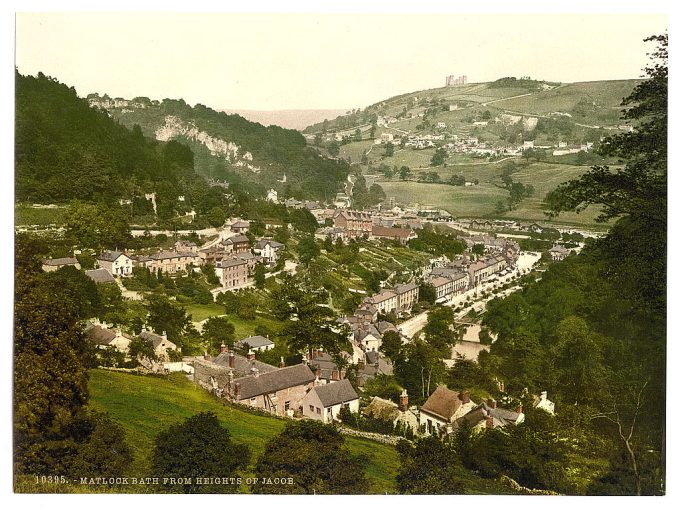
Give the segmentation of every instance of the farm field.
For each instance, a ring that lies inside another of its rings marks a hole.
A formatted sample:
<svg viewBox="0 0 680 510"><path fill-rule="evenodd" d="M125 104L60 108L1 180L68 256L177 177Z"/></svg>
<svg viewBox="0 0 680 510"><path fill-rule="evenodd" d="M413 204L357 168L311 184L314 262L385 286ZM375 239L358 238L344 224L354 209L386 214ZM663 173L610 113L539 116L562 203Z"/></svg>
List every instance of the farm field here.
<svg viewBox="0 0 680 510"><path fill-rule="evenodd" d="M534 195L520 203L515 210L499 215L494 212L498 200L506 200L509 193L495 185L500 183L500 164L451 164L450 160L448 166L433 168L443 179L455 174L462 174L468 179L476 178L480 181L479 185L468 187L452 186L441 184L420 183L413 181L378 181L388 197L394 197L397 202L413 205L415 204L432 206L446 210L454 216L469 216L473 217L494 216L525 220L540 221L546 220L542 203L545 196L562 182L579 177L589 167L546 162L532 163L524 167L520 165L518 172L512 174L513 181L532 185L535 189ZM597 210L589 209L580 214L566 213L557 218L556 222L592 225L597 214Z"/></svg>

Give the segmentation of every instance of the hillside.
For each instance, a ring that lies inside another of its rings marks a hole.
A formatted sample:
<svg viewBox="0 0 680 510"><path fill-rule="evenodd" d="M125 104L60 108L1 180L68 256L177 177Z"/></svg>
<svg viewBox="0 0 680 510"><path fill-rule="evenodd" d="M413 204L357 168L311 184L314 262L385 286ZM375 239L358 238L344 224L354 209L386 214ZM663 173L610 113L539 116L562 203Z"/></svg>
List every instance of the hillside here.
<svg viewBox="0 0 680 510"><path fill-rule="evenodd" d="M104 110L122 125L129 127L139 125L145 135L161 141L176 140L188 145L194 151L196 172L205 177L225 181L240 191L246 191L252 196L263 197L270 187L281 193L298 197L323 200L334 197L350 170L345 162L321 156L317 151L307 146L307 142L299 132L277 126L265 126L247 120L240 116L216 111L200 104L192 107L182 100L165 99L161 102L141 97L130 100L90 94L87 99L93 108Z"/></svg>
<svg viewBox="0 0 680 510"><path fill-rule="evenodd" d="M283 430L285 422L281 419L246 412L237 408L225 405L207 393L194 387L184 376L176 375L166 378L138 376L93 369L90 373L90 404L94 409L108 412L124 429L135 458L131 471L139 474L148 469L148 459L156 434L170 425L199 412L210 411L216 413L222 425L228 429L235 441L247 443L252 449L254 462L262 452L267 441ZM347 436L346 443L352 453L367 455L369 459L366 468L367 475L371 483L371 494L396 493L395 479L399 466L399 457L394 447ZM512 491L497 482L480 478L462 469L461 476L465 481L470 493L491 494L506 494Z"/></svg>
<svg viewBox="0 0 680 510"><path fill-rule="evenodd" d="M127 196L153 189L161 182L168 195L176 197L183 192L183 186L195 179L193 155L187 147L176 142L159 143L144 137L139 129L128 129L118 124L104 113L90 108L87 102L77 97L75 90L41 74L37 77L16 74L16 146L15 163L17 200L42 203L61 202L71 199L112 202L114 198Z"/></svg>
<svg viewBox="0 0 680 510"><path fill-rule="evenodd" d="M526 220L545 220L543 200L559 183L578 177L593 164L614 164L615 160L607 160L597 154L598 142L607 135L633 129L620 120L622 99L630 93L639 80L621 80L564 84L512 78L503 78L493 82L444 87L399 95L334 119L307 127L303 132L310 142L353 163L360 163L364 174L373 176L389 198L402 205L428 209L443 209L455 216L498 217ZM517 164L515 181L534 188L531 198L508 207L509 187L500 182L507 160ZM581 215L572 214L561 216L561 222L592 224L596 214L590 211Z"/></svg>

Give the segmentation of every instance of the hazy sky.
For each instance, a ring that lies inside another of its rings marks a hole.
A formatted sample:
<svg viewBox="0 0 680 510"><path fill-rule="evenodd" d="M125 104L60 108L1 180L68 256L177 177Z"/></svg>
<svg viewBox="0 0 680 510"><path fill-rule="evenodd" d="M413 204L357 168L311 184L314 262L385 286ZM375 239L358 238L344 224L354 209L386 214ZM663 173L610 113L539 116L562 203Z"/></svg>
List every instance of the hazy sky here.
<svg viewBox="0 0 680 510"><path fill-rule="evenodd" d="M641 42L644 37L665 31L668 18L654 15L590 15L318 14L210 14L110 13L101 12L89 14L18 14L16 20L16 64L21 74L35 74L40 71L76 88L81 96L94 91L117 97L183 98L192 105L198 102L214 108L275 109L361 107L400 93L443 86L446 74L466 74L470 82L489 81L500 77L529 75L533 78L566 82L639 77L653 45Z"/></svg>

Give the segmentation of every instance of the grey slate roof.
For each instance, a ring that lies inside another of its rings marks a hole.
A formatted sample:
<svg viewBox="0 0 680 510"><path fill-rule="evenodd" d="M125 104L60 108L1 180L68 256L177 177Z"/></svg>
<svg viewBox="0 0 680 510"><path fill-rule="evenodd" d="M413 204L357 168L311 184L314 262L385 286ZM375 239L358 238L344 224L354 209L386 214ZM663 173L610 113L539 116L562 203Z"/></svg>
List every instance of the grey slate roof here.
<svg viewBox="0 0 680 510"><path fill-rule="evenodd" d="M87 270L85 272L86 276L90 278L97 284L99 284L115 282L115 280L111 274L105 269L101 269Z"/></svg>
<svg viewBox="0 0 680 510"><path fill-rule="evenodd" d="M194 258L198 258L198 254L191 252L185 252L165 251L161 251L150 256L150 258L156 260L160 260L176 258L185 257Z"/></svg>
<svg viewBox="0 0 680 510"><path fill-rule="evenodd" d="M259 395L274 393L280 390L297 386L308 384L315 380L315 376L306 364L300 364L292 366L276 369L273 371L256 376L252 375L240 378L235 380L233 384L240 383L240 399L242 400L255 397Z"/></svg>
<svg viewBox="0 0 680 510"><path fill-rule="evenodd" d="M257 368L260 374L274 371L278 368L258 360L248 360L247 357L234 353L234 367L233 369L235 377L242 377L250 374L250 369L254 367ZM221 353L212 361L217 364L229 368L229 361L230 353L226 352L225 353Z"/></svg>
<svg viewBox="0 0 680 510"><path fill-rule="evenodd" d="M73 257L67 257L65 258L61 258L47 259L43 261L43 264L50 266L59 266L72 265L79 264L78 260Z"/></svg>
<svg viewBox="0 0 680 510"><path fill-rule="evenodd" d="M273 240L269 239L261 239L256 243L255 248L259 250L263 249L268 243L272 248L276 249L280 248L284 246L283 244Z"/></svg>
<svg viewBox="0 0 680 510"><path fill-rule="evenodd" d="M325 408L335 405L352 401L359 398L356 392L348 379L343 379L343 380L327 384L314 387L311 391L315 391Z"/></svg>
<svg viewBox="0 0 680 510"><path fill-rule="evenodd" d="M252 348L262 347L272 345L275 343L269 339L259 335L248 337L235 343L234 346L237 348L243 348L246 344Z"/></svg>
<svg viewBox="0 0 680 510"><path fill-rule="evenodd" d="M116 338L116 333L110 329L104 328L98 325L88 325L84 331L88 339L91 342L96 345L109 345L111 341Z"/></svg>
<svg viewBox="0 0 680 510"><path fill-rule="evenodd" d="M115 261L118 258L122 255L126 255L122 252L116 251L104 251L99 255L98 260L101 260L111 262Z"/></svg>
<svg viewBox="0 0 680 510"><path fill-rule="evenodd" d="M240 243L249 242L249 238L247 236L243 235L237 235L228 238L222 241L222 244L227 245L236 243Z"/></svg>

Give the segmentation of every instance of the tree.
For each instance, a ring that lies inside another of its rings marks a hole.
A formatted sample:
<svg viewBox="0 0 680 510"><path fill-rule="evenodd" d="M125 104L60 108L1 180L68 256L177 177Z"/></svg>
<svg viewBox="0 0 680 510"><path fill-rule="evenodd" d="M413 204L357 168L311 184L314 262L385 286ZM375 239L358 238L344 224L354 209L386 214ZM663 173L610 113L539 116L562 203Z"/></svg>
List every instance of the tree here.
<svg viewBox="0 0 680 510"><path fill-rule="evenodd" d="M438 148L433 155L431 159L431 165L434 166L438 166L442 165L447 158L448 154L444 148Z"/></svg>
<svg viewBox="0 0 680 510"><path fill-rule="evenodd" d="M407 178L411 176L411 172L410 168L406 166L402 166L399 171L399 175L401 180L407 180Z"/></svg>
<svg viewBox="0 0 680 510"><path fill-rule="evenodd" d="M158 434L154 442L155 446L151 460L153 473L162 478L191 478L193 483L198 478L225 478L234 477L239 470L247 466L251 455L248 446L236 443L231 439L231 435L227 429L221 426L215 414L210 412L203 412L174 425ZM161 486L166 492L200 493L233 493L239 489L237 484L167 484Z"/></svg>
<svg viewBox="0 0 680 510"><path fill-rule="evenodd" d="M215 267L212 263L206 262L201 267L201 272L205 275L207 283L213 285L218 286L220 285L220 281L215 272Z"/></svg>
<svg viewBox="0 0 680 510"><path fill-rule="evenodd" d="M223 209L219 207L214 207L207 213L206 217L208 222L211 226L217 228L223 226L226 220L226 215Z"/></svg>
<svg viewBox="0 0 680 510"><path fill-rule="evenodd" d="M377 396L381 398L397 402L402 392L402 388L393 375L382 374L380 373L366 381L363 387L363 394L370 396Z"/></svg>
<svg viewBox="0 0 680 510"><path fill-rule="evenodd" d="M390 142L388 142L385 146L384 156L387 157L392 157L394 154L394 144Z"/></svg>
<svg viewBox="0 0 680 510"><path fill-rule="evenodd" d="M471 253L480 256L484 255L485 251L485 247L484 244L475 244L471 249Z"/></svg>
<svg viewBox="0 0 680 510"><path fill-rule="evenodd" d="M340 151L340 147L337 141L332 141L328 144L327 148L328 152L331 156L336 157L338 156Z"/></svg>
<svg viewBox="0 0 680 510"><path fill-rule="evenodd" d="M263 289L265 285L266 281L266 271L265 267L263 263L257 263L254 270L254 279L256 288Z"/></svg>
<svg viewBox="0 0 680 510"><path fill-rule="evenodd" d="M232 349L235 338L235 325L225 317L209 317L203 325L202 332L203 337L209 344L212 349L212 352L220 352L221 345L225 345Z"/></svg>
<svg viewBox="0 0 680 510"><path fill-rule="evenodd" d="M428 314L427 322L424 328L427 342L438 350L444 358L450 358L451 348L461 337L460 332L453 328L455 321L455 315L452 307L442 306L437 306L431 310Z"/></svg>
<svg viewBox="0 0 680 510"><path fill-rule="evenodd" d="M450 444L445 443L432 435L418 440L414 445L402 440L397 446L397 450L400 456L401 465L397 477L397 486L400 494L451 494L462 493L464 488L461 478L462 467L457 460L458 457Z"/></svg>
<svg viewBox="0 0 680 510"><path fill-rule="evenodd" d="M404 347L394 363L394 373L400 384L407 389L409 394L422 402L432 393L438 384L445 380L446 370L439 350L419 339L415 339Z"/></svg>
<svg viewBox="0 0 680 510"><path fill-rule="evenodd" d="M419 291L419 301L428 303L432 305L436 302L436 291L433 285L424 281L420 286Z"/></svg>
<svg viewBox="0 0 680 510"><path fill-rule="evenodd" d="M148 323L156 332L167 332L168 339L176 343L181 340L181 336L186 332L191 325L190 318L182 307L173 303L164 296L152 296L149 300L147 307L149 312Z"/></svg>
<svg viewBox="0 0 680 510"><path fill-rule="evenodd" d="M262 455L258 460L255 470L256 476L262 479L276 477L293 478L294 484L265 485L261 484L253 486L253 492L263 494L364 494L370 485L364 475L365 461L363 457L351 455L344 443L344 437L333 427L313 420L287 423L282 433L268 442Z"/></svg>
<svg viewBox="0 0 680 510"><path fill-rule="evenodd" d="M297 249L301 264L302 263L307 265L314 259L320 255L320 249L312 235L308 235L303 237L302 237L298 245Z"/></svg>
<svg viewBox="0 0 680 510"><path fill-rule="evenodd" d="M401 337L399 333L395 331L388 331L383 334L382 343L380 349L383 354L389 358L394 362L398 357L401 351L402 345L402 341Z"/></svg>

